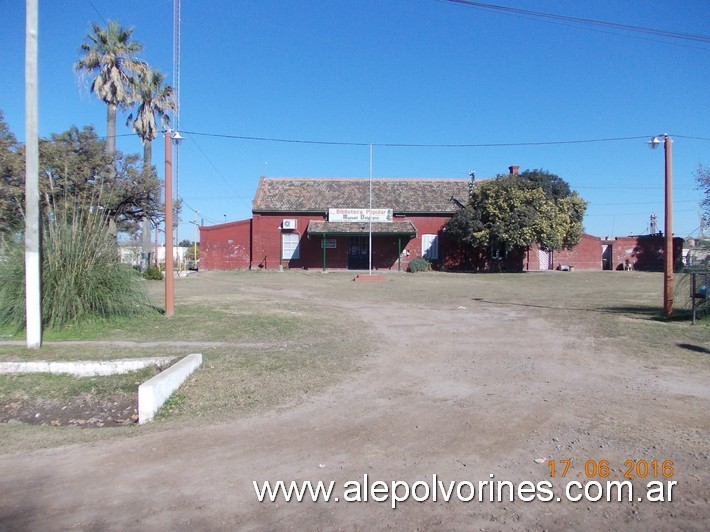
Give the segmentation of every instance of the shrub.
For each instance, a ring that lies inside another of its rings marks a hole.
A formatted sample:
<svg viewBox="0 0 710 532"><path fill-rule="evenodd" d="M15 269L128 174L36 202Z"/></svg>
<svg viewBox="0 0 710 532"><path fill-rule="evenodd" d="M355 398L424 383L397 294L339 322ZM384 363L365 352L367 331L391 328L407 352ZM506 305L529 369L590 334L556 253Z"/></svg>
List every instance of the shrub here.
<svg viewBox="0 0 710 532"><path fill-rule="evenodd" d="M409 272L413 273L431 270L431 263L427 259L422 257L418 257L410 261L408 269Z"/></svg>
<svg viewBox="0 0 710 532"><path fill-rule="evenodd" d="M104 318L147 312L149 308L147 295L141 283L139 274L119 261L116 239L108 230L108 220L96 209L62 207L52 212L43 222L41 253L41 289L42 321L45 327L53 328L83 322L93 318ZM25 301L24 246L18 241L8 246L8 258L0 266L0 325L23 328L25 323Z"/></svg>
<svg viewBox="0 0 710 532"><path fill-rule="evenodd" d="M155 267L149 267L143 274L143 278L147 280L155 280L162 281L164 278L162 273L160 269Z"/></svg>

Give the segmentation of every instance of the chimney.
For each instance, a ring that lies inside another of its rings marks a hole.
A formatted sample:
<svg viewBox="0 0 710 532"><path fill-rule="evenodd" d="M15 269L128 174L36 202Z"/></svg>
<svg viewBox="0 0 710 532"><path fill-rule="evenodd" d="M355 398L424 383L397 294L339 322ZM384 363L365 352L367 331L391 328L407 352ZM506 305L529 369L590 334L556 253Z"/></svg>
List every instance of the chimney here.
<svg viewBox="0 0 710 532"><path fill-rule="evenodd" d="M512 175L517 175L520 167L517 165L512 165L508 167L509 169L509 173Z"/></svg>

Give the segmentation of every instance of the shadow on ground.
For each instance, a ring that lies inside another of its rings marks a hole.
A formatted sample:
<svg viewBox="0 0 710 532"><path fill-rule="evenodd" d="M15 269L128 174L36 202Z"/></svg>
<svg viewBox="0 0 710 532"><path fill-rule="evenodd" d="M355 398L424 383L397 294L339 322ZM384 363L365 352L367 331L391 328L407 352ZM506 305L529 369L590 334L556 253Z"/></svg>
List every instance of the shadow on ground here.
<svg viewBox="0 0 710 532"><path fill-rule="evenodd" d="M495 305L508 306L514 306L555 310L618 314L642 316L651 319L661 319L660 310L656 307L644 305L627 305L597 308L584 308L561 306L528 303L504 301L494 301L481 298L472 298L473 301Z"/></svg>
<svg viewBox="0 0 710 532"><path fill-rule="evenodd" d="M677 346L694 352L706 354L710 354L710 349L708 349L704 347L692 344L682 343L678 343Z"/></svg>

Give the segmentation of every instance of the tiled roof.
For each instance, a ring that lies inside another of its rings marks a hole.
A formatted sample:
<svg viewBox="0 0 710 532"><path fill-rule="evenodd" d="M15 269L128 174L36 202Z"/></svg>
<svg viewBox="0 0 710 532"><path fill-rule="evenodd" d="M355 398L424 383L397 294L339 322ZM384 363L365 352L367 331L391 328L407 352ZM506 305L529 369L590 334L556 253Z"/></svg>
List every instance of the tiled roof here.
<svg viewBox="0 0 710 532"><path fill-rule="evenodd" d="M369 208L369 178L265 178L261 177L253 203L253 212L325 212L330 208ZM459 208L456 202L466 204L468 200L470 182L465 179L401 179L372 179L372 208L391 208L396 213L455 213Z"/></svg>
<svg viewBox="0 0 710 532"><path fill-rule="evenodd" d="M313 234L328 234L332 235L341 234L365 234L369 233L369 222L333 222L310 220L308 227L308 233ZM397 222L372 222L372 234L409 235L416 235L417 231L413 224L409 221L401 221Z"/></svg>

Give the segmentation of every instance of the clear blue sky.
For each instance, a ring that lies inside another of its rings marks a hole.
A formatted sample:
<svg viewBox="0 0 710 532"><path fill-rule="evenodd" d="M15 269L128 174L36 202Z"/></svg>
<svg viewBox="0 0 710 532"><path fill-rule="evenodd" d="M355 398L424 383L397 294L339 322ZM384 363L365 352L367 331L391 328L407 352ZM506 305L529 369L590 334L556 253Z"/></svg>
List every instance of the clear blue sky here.
<svg viewBox="0 0 710 532"><path fill-rule="evenodd" d="M645 232L652 211L663 225L663 150L650 151L645 143L653 135L666 132L674 136L674 233L684 237L697 231L699 194L693 177L698 164L710 164L710 44L472 8L440 0L304 0L214 1L182 0L180 128L185 139L180 148L179 192L186 202L179 237L193 239L193 208L208 224L248 217L259 176L369 176L369 142L373 142L374 177L466 177L474 169L478 177L492 177L516 163L523 169L544 168L566 179L590 203L584 229L600 237ZM173 0L39 0L39 111L41 136L92 123L101 135L106 133L105 106L76 77L71 69L90 24L111 19L135 28L134 37L144 44L144 59L173 78ZM707 0L598 0L592 3L561 0L491 0L504 6L693 34L708 35L710 4ZM24 1L0 0L0 73L0 106L13 132L24 141ZM119 150L141 153L140 141L125 124L125 116L118 118ZM293 143L213 137L217 135L366 144L362 146ZM603 142L525 146L515 144L640 136L644 139ZM389 144L514 144L494 147L385 147ZM154 163L163 174L163 140L154 144Z"/></svg>

